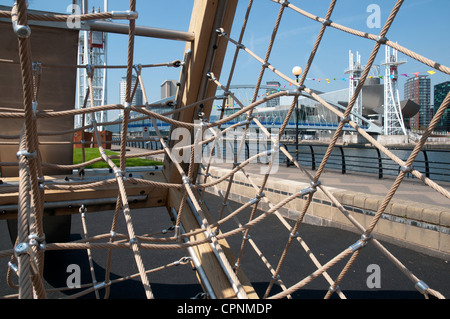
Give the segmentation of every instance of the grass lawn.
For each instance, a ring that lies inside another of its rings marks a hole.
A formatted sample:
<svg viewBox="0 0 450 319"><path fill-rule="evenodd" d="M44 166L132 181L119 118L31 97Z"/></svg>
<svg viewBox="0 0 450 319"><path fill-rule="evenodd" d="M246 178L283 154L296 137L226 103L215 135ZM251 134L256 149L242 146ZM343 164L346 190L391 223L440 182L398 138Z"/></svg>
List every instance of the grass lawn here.
<svg viewBox="0 0 450 319"><path fill-rule="evenodd" d="M162 165L162 163L157 161L150 160L139 158L128 158L126 161L126 167L147 166ZM98 148L85 148L85 155L86 161L100 157L100 153ZM73 153L73 164L79 164L83 162L82 149L80 148L74 148ZM86 168L109 168L109 165L102 160L87 166ZM106 149L106 154L109 156L115 155L119 155L119 153L107 150ZM118 167L120 163L120 159L111 159Z"/></svg>

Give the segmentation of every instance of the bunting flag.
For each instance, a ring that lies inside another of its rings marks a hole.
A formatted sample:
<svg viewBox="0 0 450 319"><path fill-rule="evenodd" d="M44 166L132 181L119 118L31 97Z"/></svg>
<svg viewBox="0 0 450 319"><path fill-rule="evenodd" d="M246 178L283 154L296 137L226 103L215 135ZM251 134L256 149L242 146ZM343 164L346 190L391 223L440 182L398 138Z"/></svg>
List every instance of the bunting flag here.
<svg viewBox="0 0 450 319"><path fill-rule="evenodd" d="M263 97L278 92L280 92L280 87L272 85L268 86L273 86L278 88L276 90L275 88L269 92L267 91L263 94L257 96L259 97ZM405 77L407 77L413 76L417 77L422 73L426 73L424 72L416 72L412 73L406 73L398 74ZM305 78L306 80L311 81L316 81L316 79L319 83L323 82L321 78ZM425 72L429 74L429 75L433 75L437 73L433 70L430 70ZM326 78L324 79L329 85L330 81L330 78ZM290 82L282 87L286 88L286 85L292 86L293 84ZM227 104L226 103L225 108L232 107L234 106L232 105ZM221 105L217 105L215 106L217 109L221 109L222 107ZM342 77L341 80L346 82L348 78ZM386 76L380 75L379 74L378 78L382 79ZM394 79L394 75L389 75L390 79ZM252 100L242 100L245 102L249 102ZM374 78L374 76L370 75L372 76L368 76L368 78ZM348 79L352 80L355 78L351 77ZM333 81L337 80L334 76Z"/></svg>
<svg viewBox="0 0 450 319"><path fill-rule="evenodd" d="M417 77L422 73L429 73L427 74L432 75L436 74L436 71L432 70L428 70L430 71L422 72L406 73L398 74L401 76L408 77L412 76ZM304 80L311 81L316 81L320 83L323 82L321 78L307 78ZM331 78L332 77L328 78L325 78L326 83L331 83L331 80L335 81L339 80L335 77ZM371 79L377 77L382 80L385 76L384 75L374 76L372 75L367 77ZM354 78L352 77L348 78L342 77L341 80L343 81L347 81L347 79L353 80ZM389 75L390 79L394 79L394 75ZM293 84L289 83L290 87Z"/></svg>
<svg viewBox="0 0 450 319"><path fill-rule="evenodd" d="M276 86L274 87L278 87L277 88L270 91L271 92L267 91L263 94L257 96L259 97L263 97L281 91L280 87ZM422 73L426 73L424 72L416 72L412 73L408 73L410 74L404 73L398 75L402 76L407 77L413 76L417 77ZM316 81L320 83L323 82L321 78L305 78L305 80L310 81ZM382 80L385 76L381 75L377 76L371 76L373 75L367 77L371 79L377 77ZM430 70L425 72L429 74L429 75L433 75L437 73L436 72L432 70ZM349 79L351 80L355 79L353 77L347 78L343 77L339 80L346 81ZM328 84L331 82L330 78L326 78L324 79ZM294 85L290 82L283 86L285 89L287 85L291 86ZM394 79L394 75L389 75L390 79ZM338 79L334 77L335 78L332 78L333 81L337 81ZM230 107L230 105L226 105L226 107ZM221 105L216 107L221 108ZM245 103L248 100L244 100ZM275 85L268 85L270 86L274 86Z"/></svg>

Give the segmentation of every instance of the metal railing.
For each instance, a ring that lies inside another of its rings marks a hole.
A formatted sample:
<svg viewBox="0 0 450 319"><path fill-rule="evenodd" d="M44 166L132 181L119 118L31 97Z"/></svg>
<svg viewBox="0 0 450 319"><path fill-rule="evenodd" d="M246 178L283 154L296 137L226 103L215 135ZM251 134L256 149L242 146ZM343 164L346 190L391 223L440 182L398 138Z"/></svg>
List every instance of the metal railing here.
<svg viewBox="0 0 450 319"><path fill-rule="evenodd" d="M158 141L150 139L143 139L142 137L136 136L138 137L129 137L126 144L128 147L132 147L150 150L159 150L163 149L161 143ZM112 144L119 145L120 143L120 138L118 137L113 137L112 140Z"/></svg>
<svg viewBox="0 0 450 319"><path fill-rule="evenodd" d="M349 172L374 174L379 180L386 176L394 176L399 174L400 167L390 159L385 156L378 148L365 146L351 145L336 145L327 163L327 169L331 170L340 171L343 175ZM414 163L414 168L421 172L426 177L441 181L450 182L450 146L449 149L425 149L421 150L421 155ZM317 143L317 144L310 143L306 144L299 144L298 160L301 165L314 170L319 166L326 151L326 145ZM136 136L129 139L127 143L127 147L133 147L150 150L157 150L162 149L160 142L153 140L146 140ZM407 158L412 149L402 148L390 148L391 151L396 152L403 153L403 161ZM246 140L243 151L243 156L247 159L251 157L250 143ZM295 148L295 143L282 144L291 155L296 156ZM280 152L279 162L289 166L293 165L284 154ZM120 138L113 138L113 142L119 143ZM407 178L416 178L411 174L407 174ZM226 153L226 147L222 148Z"/></svg>
<svg viewBox="0 0 450 319"><path fill-rule="evenodd" d="M380 152L378 148L362 146L343 146L337 145L331 155L326 168L337 170L344 174L350 171L354 172L369 173L376 174L380 180L386 175L394 176L399 174L400 167ZM414 163L414 168L421 172L425 177L437 180L450 182L450 149L421 149L422 159L417 159ZM326 146L319 144L316 145L312 144L299 144L299 163L311 168L313 171L319 165L326 151ZM406 160L408 154L413 150L396 148L389 150L394 151L406 154L402 160ZM282 144L290 153L295 156L295 144ZM288 166L293 165L284 156L283 161ZM408 174L407 178L414 178L412 174Z"/></svg>

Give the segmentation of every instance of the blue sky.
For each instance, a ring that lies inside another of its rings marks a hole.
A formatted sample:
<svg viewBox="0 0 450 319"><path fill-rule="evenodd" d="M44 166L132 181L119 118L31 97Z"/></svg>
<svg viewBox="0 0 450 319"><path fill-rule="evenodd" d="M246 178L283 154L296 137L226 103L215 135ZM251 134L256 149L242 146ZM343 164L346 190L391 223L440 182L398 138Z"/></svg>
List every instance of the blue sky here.
<svg viewBox="0 0 450 319"><path fill-rule="evenodd" d="M416 52L450 67L450 43L448 33L450 29L450 21L448 17L450 0L406 0L401 9L388 34L388 38ZM329 91L348 87L348 82L341 80L345 76L344 71L348 66L348 50L360 52L363 65L367 60L374 45L373 41L356 37L332 28L327 28L323 40L308 76L309 80L305 83L308 87L322 91ZM320 24L286 8L269 62L283 73L291 76L291 70L294 65L304 66L308 58L320 28ZM188 30L193 0L137 0L137 9L139 13L138 25L179 30ZM268 0L255 0L243 42L249 48L260 56L264 57L280 5ZM340 24L369 33L378 34L382 29L368 27L367 20L371 13L366 11L369 4L377 4L381 10L381 25L383 25L395 3L395 0L338 0L331 19ZM144 38L136 38L135 64L159 63L182 59L184 48L184 42ZM180 69L163 67L144 70L145 86L151 102L160 99L160 85L167 79L178 79ZM237 62L239 66L233 78L233 84L248 84L256 82L261 65L242 51ZM127 35L109 35L108 65L126 64L127 54ZM331 0L290 0L291 3L321 17L325 15ZM30 0L30 8L48 11L65 12L71 0ZM123 71L110 71L108 81L108 103L117 103L119 99L119 80L124 75ZM415 72L425 73L432 69L400 53L398 57L408 61L399 69L399 73L411 74ZM248 1L240 0L231 36L238 39ZM109 0L109 10L127 10L129 5L128 0ZM234 52L234 46L230 45L221 78L221 83L226 83L229 64ZM441 82L450 80L450 76L438 72L430 76L432 86ZM264 81L279 80L283 86L287 84L268 69L265 74ZM103 7L103 0L89 0L89 6ZM384 57L384 46L374 62L381 64ZM401 98L406 78L400 77ZM0 0L1 5L11 5L13 0ZM382 67L380 75L385 75ZM331 83L326 82L327 77Z"/></svg>

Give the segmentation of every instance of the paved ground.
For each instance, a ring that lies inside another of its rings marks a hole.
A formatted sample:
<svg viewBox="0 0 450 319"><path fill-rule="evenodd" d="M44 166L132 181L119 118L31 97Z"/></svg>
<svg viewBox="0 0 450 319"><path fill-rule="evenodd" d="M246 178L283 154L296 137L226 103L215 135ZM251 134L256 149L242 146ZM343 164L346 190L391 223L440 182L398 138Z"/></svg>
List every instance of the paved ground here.
<svg viewBox="0 0 450 319"><path fill-rule="evenodd" d="M423 297L415 289L413 284L385 257L374 246L369 244L364 249L340 286L348 299L414 299ZM420 279L447 297L450 296L449 266L448 261L432 257L390 244L385 244L388 250L402 262ZM160 299L191 298L202 291L190 265L181 265L149 274L151 284L155 297ZM299 233L322 264L327 262L359 239L358 235L341 230L303 224L300 228ZM86 251L74 250L46 252L45 278L49 287L65 287L68 276L67 267L72 264L80 265L83 284L92 281ZM275 268L286 243L288 232L275 218L269 218L252 230L251 235L273 267ZM388 178L381 180L365 176L347 175L326 172L321 179L323 183L329 186L352 189L384 195L394 180ZM294 244L290 251L280 274L283 281L289 287L313 272L315 268L300 245ZM133 210L132 215L137 234L154 233L167 228L171 223L164 208ZM247 244L242 265L258 294L263 295L272 276L253 251ZM407 181L395 195L401 198L414 198L448 206L448 199L441 200L436 192L416 182ZM142 252L146 269L162 266L188 255L184 250L149 250ZM113 256L112 279L137 272L132 252L125 250L115 250ZM125 299L133 299L146 298L138 278L112 285L110 298ZM323 298L329 286L323 277L319 277L299 291L293 294L293 298L304 299ZM88 230L90 235L105 233L109 233L112 217L112 211L102 213L88 214ZM104 281L107 251L99 250L93 252L95 270L98 282ZM8 259L2 258L0 262L0 297L16 291L8 287L5 277ZM368 265L379 265L380 273L380 288L368 288L367 281L371 273L367 271ZM5 221L0 221L0 251L12 247ZM71 241L82 237L82 229L79 216L72 216ZM280 167L279 173L275 176L282 178L299 178L298 172L294 168ZM220 200L208 193L206 200L212 213L218 212ZM243 237L239 235L228 239L232 249L237 255ZM346 259L328 272L335 279L345 265ZM48 296L56 298L67 296L75 291L62 293L52 293ZM231 221L223 226L224 231L235 228L235 222ZM241 222L248 220L249 209L239 216ZM124 219L120 218L119 231L126 233ZM237 208L239 204L231 202L232 208ZM273 293L280 291L279 287L274 287ZM94 294L90 294L87 298L95 298Z"/></svg>
<svg viewBox="0 0 450 319"><path fill-rule="evenodd" d="M366 299L389 298L407 299L422 298L408 279L372 245L367 245L340 286L348 298ZM386 243L387 248L417 276L431 287L441 292L446 297L450 296L449 267L448 261L435 258ZM149 274L152 288L156 298L167 299L184 299L191 298L201 291L192 268L188 265L182 265ZM359 239L357 235L337 229L314 226L303 224L299 230L300 234L321 263L325 263ZM68 276L67 267L72 264L80 265L83 284L91 281L86 251L74 250L46 252L45 278L49 287L65 287ZM252 230L251 235L274 268L286 243L288 232L273 218L269 218ZM291 249L281 272L281 277L288 287L316 270L300 245L294 244ZM165 209L134 210L132 216L137 234L153 233L168 227L170 223ZM253 251L247 246L242 266L259 295L263 295L270 279L271 275ZM188 255L182 250L150 250L142 252L146 269L162 266ZM132 253L127 250L115 250L113 256L112 279L137 272ZM144 292L138 278L113 285L110 298L125 299L145 298ZM329 285L321 276L293 295L294 298L305 299L323 298ZM88 214L88 230L90 235L108 232L112 218L112 212ZM106 251L93 251L94 265L98 282L103 281L107 255ZM371 273L367 273L367 267L373 264L380 266L380 288L368 289L367 280ZM15 292L6 285L5 275L9 259L1 259L0 264L0 296ZM0 221L0 250L12 248L5 221ZM82 230L79 216L72 216L71 240L81 239ZM229 238L230 245L237 255L242 238L240 235ZM208 194L207 198L211 212L217 212L219 200ZM343 261L328 272L335 279L344 266ZM65 293L53 293L48 296L55 298L63 297L74 292L70 291ZM232 222L223 226L224 231L236 227ZM119 231L126 232L123 219L121 217ZM247 221L249 211L240 217L241 222ZM230 202L234 208L238 207L237 203ZM274 287L273 292L279 292L280 288ZM88 298L96 298L92 293Z"/></svg>
<svg viewBox="0 0 450 319"><path fill-rule="evenodd" d="M329 170L325 170L325 172L320 176L320 180L324 186L332 187L381 196L385 196L390 189L395 179L395 176L386 176L382 179L378 179L378 177L372 174L354 173L341 174L341 173ZM419 180L410 178L405 178L396 192L394 198L424 203L431 205L436 205L449 207L450 200ZM273 175L273 177L289 180L307 181L306 175L296 168L292 166L288 168L284 165L279 165L278 172ZM257 174L261 166L254 164L250 164L247 168L248 172ZM448 190L450 190L450 183L438 182L438 184ZM317 172L308 170L313 177Z"/></svg>

